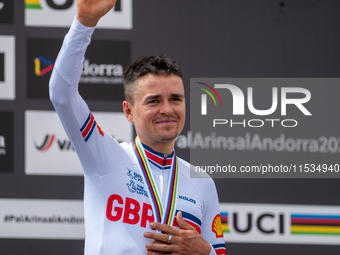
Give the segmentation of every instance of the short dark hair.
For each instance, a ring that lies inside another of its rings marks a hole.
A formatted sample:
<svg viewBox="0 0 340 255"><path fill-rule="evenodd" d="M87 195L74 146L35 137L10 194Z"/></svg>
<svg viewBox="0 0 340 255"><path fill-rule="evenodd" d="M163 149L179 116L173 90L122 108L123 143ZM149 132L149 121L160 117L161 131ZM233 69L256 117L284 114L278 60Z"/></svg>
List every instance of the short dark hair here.
<svg viewBox="0 0 340 255"><path fill-rule="evenodd" d="M133 99L134 89L134 84L139 78L149 74L163 75L176 75L182 78L182 73L176 62L167 57L164 53L163 55L155 56L142 57L137 59L125 69L124 74L124 90L125 100L133 104L134 98Z"/></svg>

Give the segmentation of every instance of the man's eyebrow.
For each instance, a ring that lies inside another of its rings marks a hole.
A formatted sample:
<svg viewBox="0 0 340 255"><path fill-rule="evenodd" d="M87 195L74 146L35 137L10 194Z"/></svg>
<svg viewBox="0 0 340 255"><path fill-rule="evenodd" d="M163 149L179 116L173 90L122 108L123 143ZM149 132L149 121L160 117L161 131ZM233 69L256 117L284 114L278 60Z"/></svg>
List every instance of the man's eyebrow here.
<svg viewBox="0 0 340 255"><path fill-rule="evenodd" d="M182 98L184 98L184 94L176 93L172 94L171 93L171 97Z"/></svg>
<svg viewBox="0 0 340 255"><path fill-rule="evenodd" d="M156 95L151 95L146 97L144 100L144 102L151 101L159 98L163 96L159 94L154 94ZM175 98L182 98L180 99L184 98L184 95L179 93L174 93L170 95L170 97Z"/></svg>
<svg viewBox="0 0 340 255"><path fill-rule="evenodd" d="M158 94L154 95L147 96L144 100L144 102L151 101L149 100L154 100L162 96Z"/></svg>

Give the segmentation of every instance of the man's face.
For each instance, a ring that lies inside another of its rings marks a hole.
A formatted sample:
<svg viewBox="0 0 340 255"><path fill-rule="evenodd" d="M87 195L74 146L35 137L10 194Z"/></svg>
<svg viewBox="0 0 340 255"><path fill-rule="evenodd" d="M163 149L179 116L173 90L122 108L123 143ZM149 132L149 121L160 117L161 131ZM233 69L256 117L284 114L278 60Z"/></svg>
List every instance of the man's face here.
<svg viewBox="0 0 340 255"><path fill-rule="evenodd" d="M158 145L161 143L170 143L174 144L175 139L179 135L183 128L185 120L185 109L184 86L181 78L176 75L169 75L171 76L149 74L138 79L137 82L134 97L134 105L125 101L123 105L126 116L129 121L134 123L137 134L141 141L149 146Z"/></svg>

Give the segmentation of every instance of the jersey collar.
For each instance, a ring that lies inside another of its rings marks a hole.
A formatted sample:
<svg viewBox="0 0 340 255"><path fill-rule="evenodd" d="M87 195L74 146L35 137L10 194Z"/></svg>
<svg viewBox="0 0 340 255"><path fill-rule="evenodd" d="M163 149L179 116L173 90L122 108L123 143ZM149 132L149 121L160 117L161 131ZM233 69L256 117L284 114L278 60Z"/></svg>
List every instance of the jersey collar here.
<svg viewBox="0 0 340 255"><path fill-rule="evenodd" d="M144 149L146 157L148 158L149 163L153 164L153 165L162 170L164 170L171 169L172 159L173 159L174 151L173 151L171 155L168 155L161 153L155 151L146 145L141 142L142 145Z"/></svg>

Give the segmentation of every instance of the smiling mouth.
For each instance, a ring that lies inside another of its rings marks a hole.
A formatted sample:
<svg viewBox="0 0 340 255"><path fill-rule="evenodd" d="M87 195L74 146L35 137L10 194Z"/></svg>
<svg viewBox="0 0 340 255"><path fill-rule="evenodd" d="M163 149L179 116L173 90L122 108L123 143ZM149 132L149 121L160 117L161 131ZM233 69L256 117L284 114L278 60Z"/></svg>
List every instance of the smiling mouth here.
<svg viewBox="0 0 340 255"><path fill-rule="evenodd" d="M154 123L159 124L170 124L178 122L176 121L178 120L170 119L165 119L163 120L158 120Z"/></svg>

